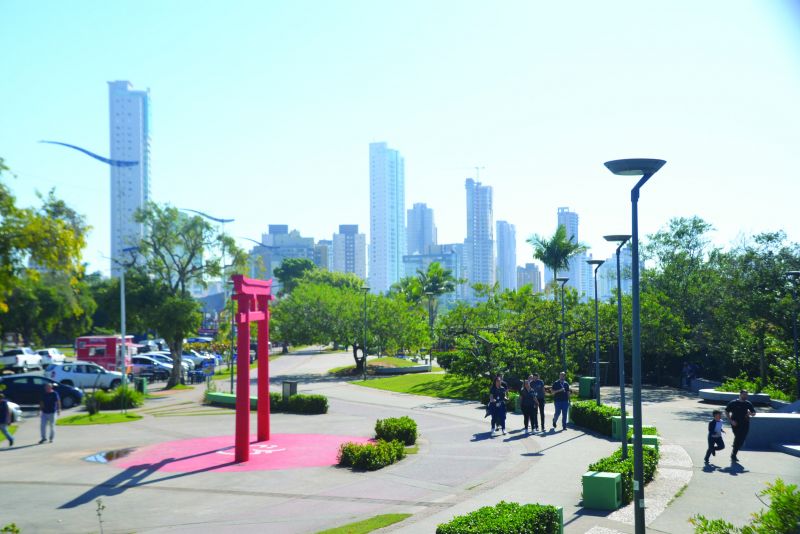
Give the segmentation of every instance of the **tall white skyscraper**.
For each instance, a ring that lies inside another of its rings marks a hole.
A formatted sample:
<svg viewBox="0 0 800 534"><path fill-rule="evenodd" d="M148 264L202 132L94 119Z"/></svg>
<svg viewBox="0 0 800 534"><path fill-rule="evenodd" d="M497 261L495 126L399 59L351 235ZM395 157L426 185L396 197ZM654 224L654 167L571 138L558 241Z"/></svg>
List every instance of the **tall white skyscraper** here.
<svg viewBox="0 0 800 534"><path fill-rule="evenodd" d="M370 163L370 236L369 259L369 282L372 292L385 292L404 275L402 259L407 247L405 232L405 209L404 160L399 151L389 148L386 142L370 143L369 149Z"/></svg>
<svg viewBox="0 0 800 534"><path fill-rule="evenodd" d="M559 276L566 276L570 279L566 285L576 290L580 296L585 292L584 284L585 278L585 262L587 258L585 254L581 253L573 257L569 263L569 270L565 273L559 273ZM579 223L579 217L577 213L572 211L567 207L559 207L557 211L557 226L563 225L566 229L567 238L577 243L579 239L578 227Z"/></svg>
<svg viewBox="0 0 800 534"><path fill-rule="evenodd" d="M333 270L338 272L353 273L366 281L366 236L358 232L358 225L339 225L339 232L333 235Z"/></svg>
<svg viewBox="0 0 800 534"><path fill-rule="evenodd" d="M467 211L467 237L464 243L464 271L469 284L481 283L492 286L495 282L494 236L492 188L468 178L465 183ZM473 291L467 290L467 298L473 298Z"/></svg>
<svg viewBox="0 0 800 534"><path fill-rule="evenodd" d="M431 246L437 244L437 230L434 221L434 217L433 210L424 203L415 203L412 208L407 211L407 254L427 254Z"/></svg>
<svg viewBox="0 0 800 534"><path fill-rule="evenodd" d="M500 220L496 222L497 254L497 281L502 291L508 289L515 290L517 287L516 252L516 237L515 226L505 221Z"/></svg>
<svg viewBox="0 0 800 534"><path fill-rule="evenodd" d="M111 274L117 276L119 272L118 261L122 260L123 249L137 245L144 234L144 226L134 221L135 210L143 207L150 199L150 106L149 91L134 91L129 81L115 81L109 83L110 159L130 162L134 161L139 163L131 166L110 166L111 216Z"/></svg>

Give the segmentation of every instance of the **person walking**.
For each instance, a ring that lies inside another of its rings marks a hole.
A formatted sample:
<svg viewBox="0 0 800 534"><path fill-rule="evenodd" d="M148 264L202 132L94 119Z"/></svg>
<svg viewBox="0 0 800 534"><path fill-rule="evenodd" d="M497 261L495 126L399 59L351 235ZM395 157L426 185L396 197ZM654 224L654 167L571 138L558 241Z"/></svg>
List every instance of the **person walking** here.
<svg viewBox="0 0 800 534"><path fill-rule="evenodd" d="M560 414L562 420L562 429L565 430L567 429L566 423L570 401L570 386L566 379L566 375L564 371L559 374L559 379L553 384L552 389L554 398L555 414L552 423L552 428L555 429Z"/></svg>
<svg viewBox="0 0 800 534"><path fill-rule="evenodd" d="M739 398L729 402L726 406L725 411L730 422L734 435L734 440L732 445L731 462L738 462L737 453L743 445L749 431L749 419L755 416L756 412L752 403L747 400L748 394L747 390L742 389L739 394Z"/></svg>
<svg viewBox="0 0 800 534"><path fill-rule="evenodd" d="M712 419L708 424L708 434L707 438L708 446L704 459L704 464L709 464L710 456L715 455L717 451L723 450L725 446L722 436L723 430L723 421L721 420L722 412L719 410L713 410L712 415Z"/></svg>
<svg viewBox="0 0 800 534"><path fill-rule="evenodd" d="M525 432L528 433L528 425L530 420L531 431L537 431L537 409L538 403L535 392L532 388L529 380L525 380L522 388L520 391L520 401L521 408L524 418L524 424Z"/></svg>
<svg viewBox="0 0 800 534"><path fill-rule="evenodd" d="M48 383L44 387L45 392L40 403L41 420L40 425L41 439L38 444L46 443L46 434L49 427L49 442L53 442L55 430L54 431L56 415L60 415L61 407L60 398L57 392L53 388L52 384Z"/></svg>
<svg viewBox="0 0 800 534"><path fill-rule="evenodd" d="M9 447L13 447L14 443L14 439L8 429L8 427L11 423L12 416L10 407L3 393L0 393L0 432L5 436L9 443Z"/></svg>
<svg viewBox="0 0 800 534"><path fill-rule="evenodd" d="M545 385L537 373L533 373L529 378L531 384L531 388L535 393L537 400L537 408L539 413L541 425L541 429L544 433L546 429L545 418ZM538 429L536 418L534 413L533 427Z"/></svg>
<svg viewBox="0 0 800 534"><path fill-rule="evenodd" d="M505 435L507 389L504 384L500 375L495 377L494 382L490 389L489 404L491 408L491 419L492 433L501 429Z"/></svg>

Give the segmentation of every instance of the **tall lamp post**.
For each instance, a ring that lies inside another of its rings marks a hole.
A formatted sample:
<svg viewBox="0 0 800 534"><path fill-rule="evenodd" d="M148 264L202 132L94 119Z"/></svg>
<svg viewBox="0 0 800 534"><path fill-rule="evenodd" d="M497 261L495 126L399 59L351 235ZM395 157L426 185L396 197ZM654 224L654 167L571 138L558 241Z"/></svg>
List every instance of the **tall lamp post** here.
<svg viewBox="0 0 800 534"><path fill-rule="evenodd" d="M599 267L604 263L604 260L591 259L593 260L587 260L588 265L594 266L593 276L594 274L594 299L595 321L595 394L597 407L601 404L600 397L600 371L599 360L600 356L599 335L598 301L598 296L597 275Z"/></svg>
<svg viewBox="0 0 800 534"><path fill-rule="evenodd" d="M433 360L432 359L432 354L434 334L433 331L434 324L433 317L433 308L432 304L434 293L431 291L426 291L425 294L428 300L428 311L429 331L431 347L429 350L429 361Z"/></svg>
<svg viewBox="0 0 800 534"><path fill-rule="evenodd" d="M631 191L632 251L632 362L634 441L634 475L633 479L634 493L634 521L636 534L645 534L645 515L642 438L641 389L641 349L640 326L639 263L638 217L638 204L640 189L666 162L658 159L640 159L610 160L604 164L613 174L627 176L642 176Z"/></svg>
<svg viewBox="0 0 800 534"><path fill-rule="evenodd" d="M362 369L363 375L363 380L366 381L367 359L367 296L370 289L368 285L364 284L360 289L364 294L363 317L364 322L363 325L363 345L362 349L363 357L363 364Z"/></svg>
<svg viewBox="0 0 800 534"><path fill-rule="evenodd" d="M121 341L118 356L117 369L121 369L122 375L122 383L123 391L127 390L127 355L126 332L126 321L125 278L126 265L120 261L120 319ZM139 247L130 247L122 249L123 253L139 251ZM122 396L122 412L126 413L126 396Z"/></svg>
<svg viewBox="0 0 800 534"><path fill-rule="evenodd" d="M623 460L627 459L628 454L627 439L627 428L625 394L625 365L623 345L623 332L622 313L620 252L623 246L627 243L631 236L618 234L603 236L607 241L619 243L616 250L617 307L618 329L618 360L620 392L621 426L623 430L621 433L621 441L622 445L621 454Z"/></svg>
<svg viewBox="0 0 800 534"><path fill-rule="evenodd" d="M800 271L788 271L787 274L792 280L793 311L793 342L795 365L797 397L800 400L800 363L798 353L798 328L797 283L800 278Z"/></svg>
<svg viewBox="0 0 800 534"><path fill-rule="evenodd" d="M561 342L561 370L566 372L566 345L565 322L565 312L564 289L565 284L569 281L569 277L557 277L556 281L560 283L561 303L561 334L560 338Z"/></svg>

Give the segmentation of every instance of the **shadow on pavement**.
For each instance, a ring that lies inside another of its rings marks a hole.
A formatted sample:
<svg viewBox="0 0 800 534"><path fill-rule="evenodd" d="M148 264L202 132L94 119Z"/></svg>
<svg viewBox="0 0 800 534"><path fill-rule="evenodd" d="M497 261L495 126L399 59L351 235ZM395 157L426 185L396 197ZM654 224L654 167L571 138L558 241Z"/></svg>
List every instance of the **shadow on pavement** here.
<svg viewBox="0 0 800 534"><path fill-rule="evenodd" d="M596 509L580 508L573 515L568 521L565 517L563 526L566 527L571 523L583 517L606 517L615 511L611 510L600 510Z"/></svg>
<svg viewBox="0 0 800 534"><path fill-rule="evenodd" d="M472 439L469 441L474 442L482 441L493 438L493 433L491 431L487 432L474 434Z"/></svg>
<svg viewBox="0 0 800 534"><path fill-rule="evenodd" d="M541 449L535 452L522 453L521 456L542 456L544 451L554 448L571 441L587 436L587 434L579 434L560 442Z"/></svg>
<svg viewBox="0 0 800 534"><path fill-rule="evenodd" d="M361 380L361 376L342 376L332 375L310 374L300 374L296 375L290 375L270 376L270 384L279 384L285 381L296 381L299 383L320 383L331 382L354 381ZM250 379L250 383L254 385L258 382L255 377Z"/></svg>
<svg viewBox="0 0 800 534"><path fill-rule="evenodd" d="M40 445L41 444L36 443L32 443L27 445L22 445L16 446L0 449L0 452L6 452L14 450L18 450L27 448L32 447L36 447Z"/></svg>
<svg viewBox="0 0 800 534"><path fill-rule="evenodd" d="M738 476L739 474L743 474L749 472L745 467L738 463L732 463L730 466L721 468L718 470L721 472L726 473L732 476Z"/></svg>

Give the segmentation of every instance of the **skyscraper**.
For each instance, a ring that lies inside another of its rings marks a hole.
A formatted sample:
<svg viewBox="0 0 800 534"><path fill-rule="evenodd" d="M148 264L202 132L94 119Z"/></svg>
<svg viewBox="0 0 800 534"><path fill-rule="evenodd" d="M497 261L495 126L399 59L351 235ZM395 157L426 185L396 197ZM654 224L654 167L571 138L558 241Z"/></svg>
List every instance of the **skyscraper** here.
<svg viewBox="0 0 800 534"><path fill-rule="evenodd" d="M496 224L497 236L497 281L502 291L508 289L515 290L517 287L516 256L516 239L515 226L505 221L499 220Z"/></svg>
<svg viewBox="0 0 800 534"><path fill-rule="evenodd" d="M373 292L385 292L404 275L402 258L407 246L405 234L405 201L404 160L399 151L389 148L386 142L370 143L369 149L370 163L370 236L369 259L369 283Z"/></svg>
<svg viewBox="0 0 800 534"><path fill-rule="evenodd" d="M495 274L492 195L492 188L468 178L465 183L467 207L467 237L464 243L464 271L469 284L481 283L492 286L495 282ZM466 294L469 299L473 298L473 292L469 289Z"/></svg>
<svg viewBox="0 0 800 534"><path fill-rule="evenodd" d="M116 277L119 273L118 262L122 260L124 248L136 246L144 235L144 226L134 220L136 210L143 207L150 199L150 104L149 91L134 91L129 81L108 82L109 92L110 156L111 160L136 161L137 165L123 167L110 165L111 219L111 273Z"/></svg>
<svg viewBox="0 0 800 534"><path fill-rule="evenodd" d="M434 217L433 210L424 203L415 203L412 208L407 213L407 254L427 254L430 247L437 244L437 231L434 221Z"/></svg>
<svg viewBox="0 0 800 534"><path fill-rule="evenodd" d="M537 293L542 291L542 287L541 276L539 268L535 263L526 263L524 267L517 267L517 288L521 288L526 285L532 285L532 292Z"/></svg>
<svg viewBox="0 0 800 534"><path fill-rule="evenodd" d="M366 281L366 236L358 232L358 225L339 225L339 232L333 235L333 270L338 272L353 273Z"/></svg>
<svg viewBox="0 0 800 534"><path fill-rule="evenodd" d="M559 273L559 276L568 276L569 280L566 285L576 290L579 295L582 295L585 291L584 283L585 279L585 268L586 256L583 252L574 256L569 262L569 268L567 272ZM579 217L577 213L572 211L567 207L559 207L557 211L557 225L566 227L566 237L576 243L580 242L578 230L579 222ZM546 277L549 273L549 279L552 279L552 271L546 274Z"/></svg>

